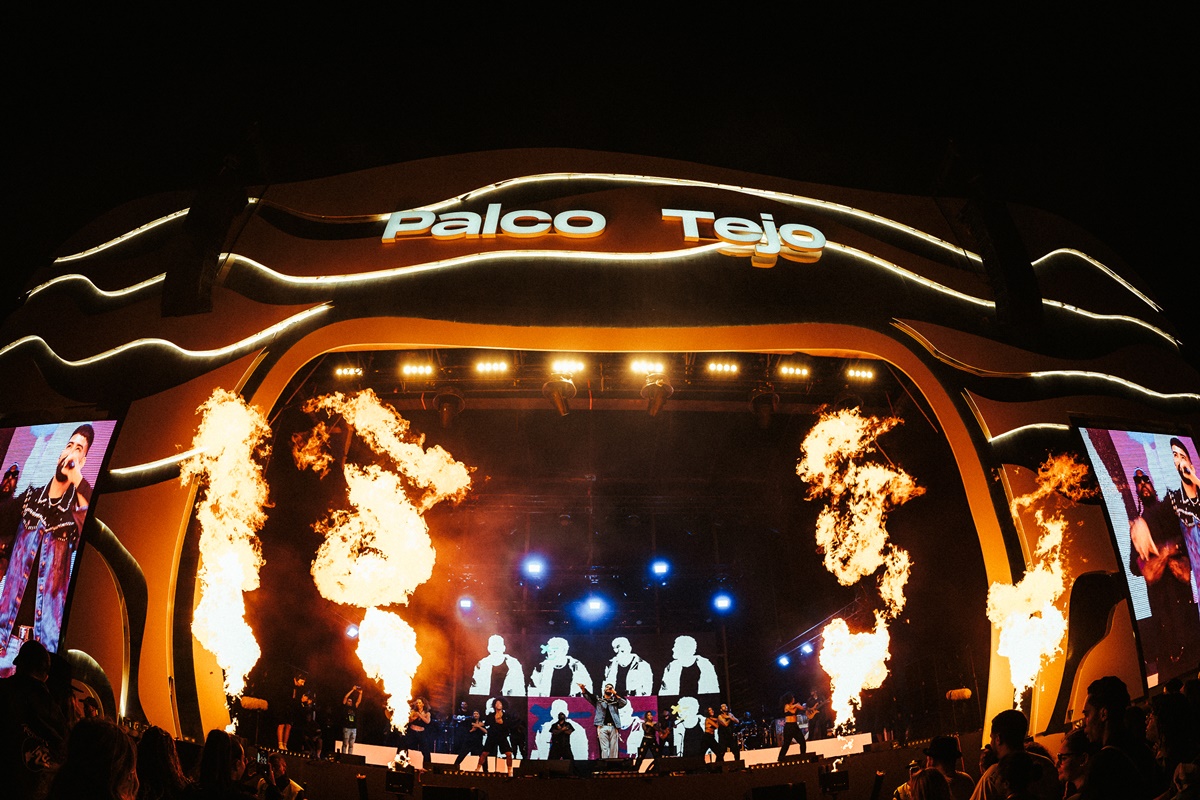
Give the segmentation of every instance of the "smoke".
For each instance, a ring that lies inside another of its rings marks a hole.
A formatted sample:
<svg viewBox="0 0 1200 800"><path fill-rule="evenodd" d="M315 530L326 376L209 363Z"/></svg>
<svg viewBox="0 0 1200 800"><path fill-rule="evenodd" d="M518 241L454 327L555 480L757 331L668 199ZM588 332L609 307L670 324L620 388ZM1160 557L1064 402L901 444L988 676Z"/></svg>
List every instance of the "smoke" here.
<svg viewBox="0 0 1200 800"><path fill-rule="evenodd" d="M226 695L237 696L243 691L246 676L260 657L260 648L245 618L244 594L259 587L259 571L263 562L257 533L264 523L268 489L259 460L268 456L270 429L262 414L233 393L218 389L197 411L203 416L192 443L198 453L182 463L180 478L183 485L194 479L201 484L196 516L200 529L199 601L193 615L192 630L198 642L215 656L223 671Z"/></svg>
<svg viewBox="0 0 1200 800"><path fill-rule="evenodd" d="M1035 491L1012 499L1010 509L1014 516L1034 506L1034 518L1041 533L1024 577L1016 584L993 583L988 590L987 616L1000 633L997 652L1008 660L1014 689L1014 706L1021 708L1023 691L1033 686L1042 667L1060 653L1066 630L1066 620L1058 605L1066 587L1061 553L1068 524L1060 511L1049 515L1043 506L1052 495L1060 494L1074 502L1087 497L1093 490L1085 486L1088 470L1068 455L1050 458L1039 467Z"/></svg>
<svg viewBox="0 0 1200 800"><path fill-rule="evenodd" d="M465 496L471 484L469 469L439 446L424 449L424 437L411 434L409 422L369 390L347 396L336 393L309 400L303 410L341 416L373 451L389 460L391 466L344 464L349 509L336 510L313 526L325 537L312 564L312 576L320 594L330 601L368 609L360 629L358 654L369 674L382 681L394 714L410 699L413 674L421 661L414 631L403 619L378 607L407 603L414 591L431 577L436 555L423 513L444 499L456 502ZM299 469L310 467L323 477L332 463L327 426L319 422L309 435L293 435L293 455Z"/></svg>
<svg viewBox="0 0 1200 800"><path fill-rule="evenodd" d="M831 679L832 705L842 726L852 730L855 709L861 705L861 691L879 687L888 674L888 620L897 617L906 603L904 592L912 565L909 553L889 542L886 526L888 512L924 492L906 472L871 460L877 438L902 422L897 418L862 417L856 408L823 414L801 444L802 455L796 473L809 484L809 499L823 499L826 504L818 516L815 538L824 555L824 566L845 586L881 572L877 584L884 610L876 612L874 631L853 634L844 620L835 619L823 630L820 663Z"/></svg>

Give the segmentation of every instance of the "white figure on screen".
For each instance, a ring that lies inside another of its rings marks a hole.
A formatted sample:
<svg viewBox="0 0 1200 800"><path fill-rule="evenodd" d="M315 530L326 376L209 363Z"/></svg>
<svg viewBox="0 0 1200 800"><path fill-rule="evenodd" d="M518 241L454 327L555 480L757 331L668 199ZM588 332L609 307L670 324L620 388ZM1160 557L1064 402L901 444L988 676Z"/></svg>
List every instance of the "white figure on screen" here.
<svg viewBox="0 0 1200 800"><path fill-rule="evenodd" d="M469 694L492 697L501 696L525 696L525 684L523 667L518 660L507 654L504 638L499 635L491 635L488 641L488 654L477 663L474 669Z"/></svg>
<svg viewBox="0 0 1200 800"><path fill-rule="evenodd" d="M555 697L582 696L578 684L583 683L591 692L592 680L587 669L579 660L569 656L569 644L563 637L552 637L542 648L545 657L534 670L530 678L527 696L534 697Z"/></svg>
<svg viewBox="0 0 1200 800"><path fill-rule="evenodd" d="M673 658L664 671L659 691L659 695L688 695L692 696L719 693L720 689L715 667L710 660L697 654L697 642L692 636L682 635L675 640L673 648Z"/></svg>

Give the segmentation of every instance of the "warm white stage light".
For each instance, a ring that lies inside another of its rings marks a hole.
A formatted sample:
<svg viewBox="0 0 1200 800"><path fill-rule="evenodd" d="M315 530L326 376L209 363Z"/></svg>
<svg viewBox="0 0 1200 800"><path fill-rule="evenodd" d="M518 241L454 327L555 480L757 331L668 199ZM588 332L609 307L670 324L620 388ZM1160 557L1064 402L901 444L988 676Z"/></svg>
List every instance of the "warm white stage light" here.
<svg viewBox="0 0 1200 800"><path fill-rule="evenodd" d="M404 364L401 371L403 376L408 377L427 377L432 375L434 371L433 366L428 364Z"/></svg>
<svg viewBox="0 0 1200 800"><path fill-rule="evenodd" d="M653 361L646 359L636 359L631 364L631 371L640 374L652 374L664 372L664 364L660 361Z"/></svg>
<svg viewBox="0 0 1200 800"><path fill-rule="evenodd" d="M506 373L509 366L507 361L480 361L476 362L475 369L477 373L488 375L498 375Z"/></svg>
<svg viewBox="0 0 1200 800"><path fill-rule="evenodd" d="M809 368L790 365L783 365L779 367L779 375L788 378L807 377L809 374Z"/></svg>
<svg viewBox="0 0 1200 800"><path fill-rule="evenodd" d="M363 376L363 371L361 367L340 367L335 370L335 375L342 378L359 377Z"/></svg>
<svg viewBox="0 0 1200 800"><path fill-rule="evenodd" d="M710 361L707 367L709 373L715 374L732 375L737 373L739 369L738 364L731 362Z"/></svg>
<svg viewBox="0 0 1200 800"><path fill-rule="evenodd" d="M551 367L552 373L563 375L574 375L582 372L585 366L582 361L570 359L558 359L553 362Z"/></svg>

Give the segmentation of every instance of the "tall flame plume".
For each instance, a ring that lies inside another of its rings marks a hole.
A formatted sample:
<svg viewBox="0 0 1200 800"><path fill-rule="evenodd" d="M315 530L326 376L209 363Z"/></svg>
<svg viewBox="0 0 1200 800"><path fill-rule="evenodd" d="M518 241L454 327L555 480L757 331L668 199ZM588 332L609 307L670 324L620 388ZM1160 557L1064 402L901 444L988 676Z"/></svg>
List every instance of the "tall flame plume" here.
<svg viewBox="0 0 1200 800"><path fill-rule="evenodd" d="M431 576L436 555L423 514L437 502L462 499L471 486L470 471L439 446L424 448L424 437L411 434L409 422L380 400L371 390L347 396L337 392L310 400L303 409L308 413L324 412L342 417L374 452L388 457L394 467L343 465L343 472L348 488L349 510L337 510L313 526L325 538L312 564L312 574L319 593L330 601L368 609L359 630L358 654L368 674L382 682L395 720L404 718L400 712L411 697L412 679L421 660L412 628L396 614L380 610L380 605L407 604L413 592ZM309 435L293 435L293 456L299 469L311 468L324 477L334 460L328 449L330 434L325 423L318 423Z"/></svg>
<svg viewBox="0 0 1200 800"><path fill-rule="evenodd" d="M1048 661L1060 653L1067 626L1064 614L1057 606L1066 588L1061 554L1068 525L1060 510L1049 514L1044 506L1053 495L1060 494L1075 502L1092 492L1085 484L1089 470L1069 456L1062 455L1050 458L1039 467L1035 490L1012 500L1010 509L1015 518L1022 510L1032 508L1040 535L1024 577L1016 584L993 583L988 590L987 617L1000 632L997 652L1008 660L1014 691L1014 706L1022 708L1022 694L1035 683L1038 674Z"/></svg>
<svg viewBox="0 0 1200 800"><path fill-rule="evenodd" d="M201 485L196 517L200 528L199 602L193 614L192 631L198 641L215 656L223 671L226 695L241 695L247 675L262 653L245 618L244 593L258 589L262 558L257 533L265 522L268 489L259 460L269 455L269 426L262 414L233 393L218 389L197 411L203 416L192 445L199 452L181 465L181 483L186 484L195 478Z"/></svg>
<svg viewBox="0 0 1200 800"><path fill-rule="evenodd" d="M899 418L863 417L856 408L823 414L801 444L802 454L796 473L810 485L808 497L827 501L816 522L816 542L823 551L825 567L845 586L882 571L877 583L884 609L876 612L874 630L854 634L843 619L835 619L823 629L820 662L831 681L833 708L841 728L852 729L855 711L861 704L861 692L879 687L888 674L889 644L888 621L901 613L906 601L904 593L912 564L908 552L889 542L885 519L890 511L924 492L905 471L870 460L877 438L902 422Z"/></svg>

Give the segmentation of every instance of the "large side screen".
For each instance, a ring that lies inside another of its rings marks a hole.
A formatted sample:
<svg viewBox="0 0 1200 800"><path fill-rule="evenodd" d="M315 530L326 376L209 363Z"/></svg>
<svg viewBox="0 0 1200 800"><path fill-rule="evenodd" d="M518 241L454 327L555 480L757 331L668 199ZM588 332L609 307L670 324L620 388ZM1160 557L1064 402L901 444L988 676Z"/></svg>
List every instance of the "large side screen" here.
<svg viewBox="0 0 1200 800"><path fill-rule="evenodd" d="M0 428L0 470L0 628L0 675L12 674L12 663L24 641L33 638L52 652L58 652L69 593L85 522L95 497L94 487L111 443L116 422L110 419L7 428Z"/></svg>
<svg viewBox="0 0 1200 800"><path fill-rule="evenodd" d="M1200 659L1200 586L1196 577L1200 567L1200 481L1196 477L1197 450L1190 436L1097 428L1080 428L1098 482L1127 585L1140 644L1148 688L1194 670Z"/></svg>

